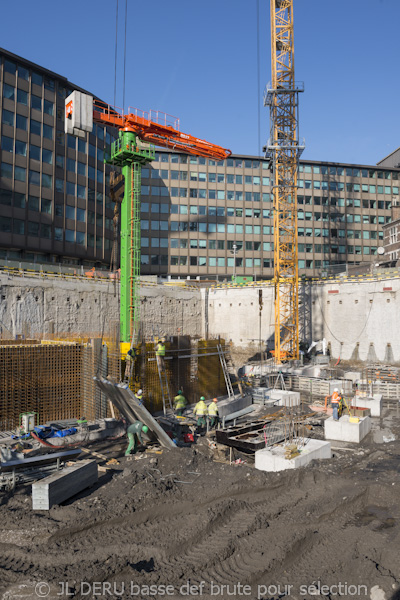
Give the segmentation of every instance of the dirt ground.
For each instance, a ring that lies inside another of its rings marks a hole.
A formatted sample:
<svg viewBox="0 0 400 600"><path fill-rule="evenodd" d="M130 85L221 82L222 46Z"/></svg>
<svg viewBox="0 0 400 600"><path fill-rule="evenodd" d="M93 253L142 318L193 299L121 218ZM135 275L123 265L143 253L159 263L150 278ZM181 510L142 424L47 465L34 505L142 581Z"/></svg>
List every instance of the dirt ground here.
<svg viewBox="0 0 400 600"><path fill-rule="evenodd" d="M213 461L213 452L204 439L196 446L154 453L137 454L138 460L128 460L123 455L126 444L117 441L97 445L92 448L118 459L121 471L101 475L98 485L50 511L32 511L30 487L19 487L13 495L3 493L0 498L0 517L1 523L0 596L3 600L35 598L184 598L221 599L234 598L267 599L340 598L400 599L400 440L400 420L395 411L387 412L363 443L336 450L331 460L315 461L305 468L277 473L257 472L250 462L233 464Z"/></svg>

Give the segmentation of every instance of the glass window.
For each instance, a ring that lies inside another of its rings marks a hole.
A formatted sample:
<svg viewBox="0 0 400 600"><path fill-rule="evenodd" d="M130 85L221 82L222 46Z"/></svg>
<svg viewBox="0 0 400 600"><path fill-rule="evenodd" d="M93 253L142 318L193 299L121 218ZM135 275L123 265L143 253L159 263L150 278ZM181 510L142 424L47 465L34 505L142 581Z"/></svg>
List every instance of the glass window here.
<svg viewBox="0 0 400 600"><path fill-rule="evenodd" d="M42 161L48 164L53 164L53 152L44 148L43 147L42 154Z"/></svg>
<svg viewBox="0 0 400 600"><path fill-rule="evenodd" d="M37 85L42 86L43 79L42 75L32 71L31 77L32 83Z"/></svg>
<svg viewBox="0 0 400 600"><path fill-rule="evenodd" d="M76 211L76 220L78 221L82 221L82 223L85 223L86 219L86 210L83 208L77 208Z"/></svg>
<svg viewBox="0 0 400 600"><path fill-rule="evenodd" d="M15 154L19 154L22 156L26 156L26 142L20 142L19 140L15 140Z"/></svg>
<svg viewBox="0 0 400 600"><path fill-rule="evenodd" d="M11 232L11 219L10 217L0 216L0 232L9 233Z"/></svg>
<svg viewBox="0 0 400 600"><path fill-rule="evenodd" d="M42 173L42 187L47 188L52 188L52 175Z"/></svg>
<svg viewBox="0 0 400 600"><path fill-rule="evenodd" d="M39 210L39 197L29 195L28 200L28 209L34 211L38 212Z"/></svg>
<svg viewBox="0 0 400 600"><path fill-rule="evenodd" d="M15 90L14 86L9 85L5 83L3 85L3 97L14 101L15 99Z"/></svg>
<svg viewBox="0 0 400 600"><path fill-rule="evenodd" d="M33 145L31 143L29 151L30 153L30 158L34 160L40 161L41 157L40 156L41 149L39 146Z"/></svg>
<svg viewBox="0 0 400 600"><path fill-rule="evenodd" d="M40 237L48 239L52 238L51 237L51 226L48 224L41 224L40 229Z"/></svg>
<svg viewBox="0 0 400 600"><path fill-rule="evenodd" d="M27 105L28 99L28 94L26 91L19 89L17 89L17 103L24 104L22 105Z"/></svg>
<svg viewBox="0 0 400 600"><path fill-rule="evenodd" d="M65 238L66 242L74 243L75 241L75 232L74 230L66 229L65 232Z"/></svg>
<svg viewBox="0 0 400 600"><path fill-rule="evenodd" d="M41 111L42 107L42 99L39 97L33 94L31 96L31 108L37 110Z"/></svg>
<svg viewBox="0 0 400 600"><path fill-rule="evenodd" d="M66 206L65 215L66 213L66 218L69 219L75 220L75 207L70 206Z"/></svg>
<svg viewBox="0 0 400 600"><path fill-rule="evenodd" d="M21 235L24 235L25 233L25 222L22 220L13 218L13 233Z"/></svg>
<svg viewBox="0 0 400 600"><path fill-rule="evenodd" d="M50 101L45 99L44 102L44 113L49 115L52 116L54 115L54 103Z"/></svg>
<svg viewBox="0 0 400 600"><path fill-rule="evenodd" d="M63 229L61 228L55 227L54 232L54 240L57 241L63 241Z"/></svg>
<svg viewBox="0 0 400 600"><path fill-rule="evenodd" d="M79 161L77 163L77 174L80 175L86 176L86 164Z"/></svg>
<svg viewBox="0 0 400 600"><path fill-rule="evenodd" d="M64 192L64 180L56 178L56 191L59 192Z"/></svg>
<svg viewBox="0 0 400 600"><path fill-rule="evenodd" d="M35 237L38 237L39 235L39 223L33 222L28 222L28 235Z"/></svg>
<svg viewBox="0 0 400 600"><path fill-rule="evenodd" d="M18 66L18 77L24 80L28 81L29 79L29 71L25 68L19 65Z"/></svg>
<svg viewBox="0 0 400 600"><path fill-rule="evenodd" d="M43 124L43 137L49 139L49 140L53 140L53 127L49 125Z"/></svg>
<svg viewBox="0 0 400 600"><path fill-rule="evenodd" d="M14 126L14 113L10 111L3 109L2 114L2 123L5 124L12 126Z"/></svg>
<svg viewBox="0 0 400 600"><path fill-rule="evenodd" d="M86 153L86 141L81 139L78 139L78 151L84 153Z"/></svg>
<svg viewBox="0 0 400 600"><path fill-rule="evenodd" d="M77 197L82 199L86 199L86 187L78 184L77 187Z"/></svg>
<svg viewBox="0 0 400 600"><path fill-rule="evenodd" d="M34 134L40 136L41 134L41 124L40 122L33 119L31 119L30 122L30 128L31 134Z"/></svg>
<svg viewBox="0 0 400 600"><path fill-rule="evenodd" d="M41 201L41 212L48 214L51 214L51 210L52 202L51 200L42 198Z"/></svg>
<svg viewBox="0 0 400 600"><path fill-rule="evenodd" d="M2 135L1 140L1 150L4 152L8 152L13 153L14 149L14 144L13 139Z"/></svg>
<svg viewBox="0 0 400 600"><path fill-rule="evenodd" d="M70 182L66 182L66 190L68 195L76 196L75 195L75 183Z"/></svg>
<svg viewBox="0 0 400 600"><path fill-rule="evenodd" d="M67 159L67 171L69 171L75 173L75 160L68 158Z"/></svg>
<svg viewBox="0 0 400 600"><path fill-rule="evenodd" d="M0 189L0 203L4 205L11 206L12 200L12 194L11 190Z"/></svg>
<svg viewBox="0 0 400 600"><path fill-rule="evenodd" d="M13 74L15 74L16 70L16 64L13 62L6 59L4 61L4 71Z"/></svg>
<svg viewBox="0 0 400 600"><path fill-rule="evenodd" d="M15 166L15 173L14 177L16 181L26 182L26 168L17 166Z"/></svg>
<svg viewBox="0 0 400 600"><path fill-rule="evenodd" d="M1 165L1 174L0 172L1 177L5 177L8 179L12 179L12 165L7 164L2 162Z"/></svg>

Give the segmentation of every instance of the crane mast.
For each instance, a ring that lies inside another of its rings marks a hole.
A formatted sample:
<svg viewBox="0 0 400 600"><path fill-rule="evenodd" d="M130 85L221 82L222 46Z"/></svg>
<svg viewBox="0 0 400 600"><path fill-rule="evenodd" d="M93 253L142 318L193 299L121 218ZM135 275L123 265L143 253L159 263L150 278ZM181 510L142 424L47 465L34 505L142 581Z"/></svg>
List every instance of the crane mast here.
<svg viewBox="0 0 400 600"><path fill-rule="evenodd" d="M279 364L282 360L299 359L298 275L297 193L297 178L298 160L305 146L298 140L298 93L304 91L304 84L295 81L294 62L293 18L293 0L270 0L271 18L271 53L272 81L267 86L264 96L264 105L270 107L270 136L265 155L269 160L273 183L274 245L275 324L275 358Z"/></svg>
<svg viewBox="0 0 400 600"><path fill-rule="evenodd" d="M179 120L159 111L146 112L131 108L127 114L84 93L74 91L65 99L65 130L67 134L82 136L93 130L93 122L114 127L119 130L118 138L111 146L111 156L104 162L121 167L125 182L124 197L121 206L121 265L120 328L121 342L129 347L138 342L140 323L140 304L139 291L140 283L141 229L140 214L141 172L142 166L151 162L155 157L155 145L170 148L190 154L220 160L232 155L230 150L183 132L179 131Z"/></svg>

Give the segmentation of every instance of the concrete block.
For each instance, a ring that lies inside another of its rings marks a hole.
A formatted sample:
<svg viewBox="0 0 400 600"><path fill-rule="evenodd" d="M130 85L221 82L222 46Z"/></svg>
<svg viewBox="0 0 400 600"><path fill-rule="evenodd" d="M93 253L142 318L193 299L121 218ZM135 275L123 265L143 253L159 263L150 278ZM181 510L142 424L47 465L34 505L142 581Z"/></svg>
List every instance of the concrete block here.
<svg viewBox="0 0 400 600"><path fill-rule="evenodd" d="M312 460L323 459L327 459L331 458L331 443L326 441L313 439L307 439L305 445L299 447L300 451L300 455L290 459L285 459L285 445L281 445L270 448L265 448L255 452L255 468L259 470L276 472L282 470L299 468L308 465ZM296 443L295 439L292 443Z"/></svg>
<svg viewBox="0 0 400 600"><path fill-rule="evenodd" d="M361 372L357 371L346 371L344 374L345 379L349 379L355 383L361 379Z"/></svg>
<svg viewBox="0 0 400 600"><path fill-rule="evenodd" d="M32 484L32 506L33 510L49 510L54 504L59 504L96 483L98 479L98 468L95 460L84 460L77 463L51 475L37 482Z"/></svg>
<svg viewBox="0 0 400 600"><path fill-rule="evenodd" d="M334 421L332 416L324 421L325 439L326 439L358 443L371 431L371 417L365 417L360 419L358 423L349 422L349 415L343 415L338 421Z"/></svg>
<svg viewBox="0 0 400 600"><path fill-rule="evenodd" d="M275 401L275 405L282 406L291 407L300 405L300 394L299 392L284 390L271 390L270 394L270 398Z"/></svg>
<svg viewBox="0 0 400 600"><path fill-rule="evenodd" d="M367 408L369 409L372 417L380 417L382 409L382 394L374 394L373 397L365 397L357 395L352 399L351 405L356 407Z"/></svg>
<svg viewBox="0 0 400 600"><path fill-rule="evenodd" d="M252 404L252 399L251 395L243 397L239 396L232 399L228 399L219 401L218 403L219 417L222 418L246 408Z"/></svg>

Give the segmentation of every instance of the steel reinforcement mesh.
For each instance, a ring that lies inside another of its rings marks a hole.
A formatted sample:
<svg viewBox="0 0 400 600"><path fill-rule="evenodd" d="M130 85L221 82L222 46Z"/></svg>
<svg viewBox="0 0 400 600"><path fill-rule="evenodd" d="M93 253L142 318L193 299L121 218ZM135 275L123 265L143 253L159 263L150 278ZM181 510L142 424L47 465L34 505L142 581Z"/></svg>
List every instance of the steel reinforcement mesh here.
<svg viewBox="0 0 400 600"><path fill-rule="evenodd" d="M171 401L180 389L190 403L196 403L203 394L208 399L227 393L223 374L217 349L217 344L221 343L224 348L224 340L215 341L194 340L187 336L173 336L166 343L166 350L165 365ZM144 394L144 402L149 411L154 413L163 410L163 404L159 374L155 357L154 343L147 343L137 346L137 357L135 363L133 380L131 386L135 392L142 387ZM168 408L168 399L165 404Z"/></svg>
<svg viewBox="0 0 400 600"><path fill-rule="evenodd" d="M14 340L9 342L4 340L0 346L0 430L6 431L15 429L19 424L21 413L30 412L37 413L35 421L42 424L49 421L84 417L90 420L112 416L110 404L94 383L94 376L111 377L119 381L120 361L120 353L112 337L106 340L97 338L86 342L72 342L25 340L19 344Z"/></svg>
<svg viewBox="0 0 400 600"><path fill-rule="evenodd" d="M27 345L3 344L0 348L0 430L11 430L18 426L20 414L26 412L37 412L36 422L43 422L51 420L72 418L80 416L82 393L81 388L82 348L81 344L71 343L54 344L52 343Z"/></svg>

